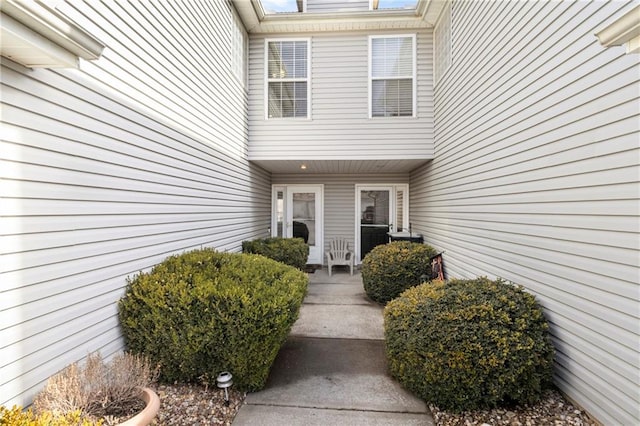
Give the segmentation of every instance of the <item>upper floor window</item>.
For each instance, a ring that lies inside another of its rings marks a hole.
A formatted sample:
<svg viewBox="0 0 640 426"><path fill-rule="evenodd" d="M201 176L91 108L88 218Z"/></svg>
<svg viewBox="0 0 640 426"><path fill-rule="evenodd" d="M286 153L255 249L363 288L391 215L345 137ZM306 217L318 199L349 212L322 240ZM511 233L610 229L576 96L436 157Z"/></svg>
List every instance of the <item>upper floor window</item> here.
<svg viewBox="0 0 640 426"><path fill-rule="evenodd" d="M415 35L394 35L392 36L371 36L369 46L370 68L370 117L379 117L415 116L415 87L416 75L415 46L416 39Z"/></svg>
<svg viewBox="0 0 640 426"><path fill-rule="evenodd" d="M451 15L450 4L448 1L444 7L440 17L435 27L434 34L434 83L437 84L448 68L451 62Z"/></svg>
<svg viewBox="0 0 640 426"><path fill-rule="evenodd" d="M310 87L309 80L309 39L302 40L266 40L266 83L267 89L266 104L267 118L309 118L309 91Z"/></svg>

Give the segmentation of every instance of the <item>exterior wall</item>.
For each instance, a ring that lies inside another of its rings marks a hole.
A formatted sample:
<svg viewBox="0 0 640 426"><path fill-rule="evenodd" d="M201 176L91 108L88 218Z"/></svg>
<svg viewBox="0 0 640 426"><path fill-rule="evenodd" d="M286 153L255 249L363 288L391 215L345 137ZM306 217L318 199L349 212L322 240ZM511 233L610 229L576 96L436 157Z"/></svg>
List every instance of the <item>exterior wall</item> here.
<svg viewBox="0 0 640 426"><path fill-rule="evenodd" d="M126 277L151 267L170 254L206 245L237 252L243 240L267 235L270 217L270 175L247 162L246 92L240 81L230 72L233 18L228 2L156 2L152 3L78 2L61 4L62 11L108 46L102 58L93 63L83 62L78 70L28 70L3 59L2 74L1 220L0 335L0 405L27 404L51 374L97 350L106 358L124 347L118 328L116 301L122 296Z"/></svg>
<svg viewBox="0 0 640 426"><path fill-rule="evenodd" d="M369 0L306 0L306 12L324 13L337 12L350 12L369 11Z"/></svg>
<svg viewBox="0 0 640 426"><path fill-rule="evenodd" d="M325 247L323 252L328 250L330 241L334 238L339 237L347 238L350 242L350 248L354 250L355 234L355 184L372 184L391 183L395 184L408 183L410 175L400 173L398 174L376 175L354 175L292 174L274 174L272 178L273 184L324 184L324 241ZM323 264L326 264L326 259L323 259Z"/></svg>
<svg viewBox="0 0 640 426"><path fill-rule="evenodd" d="M452 64L436 87L436 159L411 173L411 219L415 228L427 236L427 242L444 251L448 274L453 277L493 276L503 278L528 287L545 307L556 349L556 382L560 389L605 424L640 424L639 287L639 151L638 55L624 55L624 47L602 48L593 33L632 6L632 2L454 2L452 8Z"/></svg>
<svg viewBox="0 0 640 426"><path fill-rule="evenodd" d="M433 152L432 30L417 31L417 117L369 118L368 83L368 35L393 34L389 32L363 33L316 33L303 35L311 38L310 48L311 66L311 119L265 119L264 57L265 51L265 36L251 36L250 43L249 98L249 159L257 160L315 159L319 160L358 159L432 159ZM288 34L273 34L268 38L296 37ZM397 34L416 33L408 30Z"/></svg>

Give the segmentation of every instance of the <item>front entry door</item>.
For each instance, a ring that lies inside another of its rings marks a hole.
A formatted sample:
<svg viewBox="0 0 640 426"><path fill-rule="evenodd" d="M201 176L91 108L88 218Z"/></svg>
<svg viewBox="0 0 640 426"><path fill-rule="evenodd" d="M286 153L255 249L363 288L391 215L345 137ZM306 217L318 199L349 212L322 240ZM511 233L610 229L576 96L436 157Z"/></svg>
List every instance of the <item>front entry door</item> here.
<svg viewBox="0 0 640 426"><path fill-rule="evenodd" d="M280 185L274 188L274 223L272 227L272 235L289 238L294 237L303 238L309 247L309 253L308 264L322 264L323 258L323 185Z"/></svg>
<svg viewBox="0 0 640 426"><path fill-rule="evenodd" d="M393 188L389 187L371 187L367 188L361 188L359 192L360 236L359 258L363 260L367 253L378 245L387 243L389 239L388 234L391 222L392 208L392 198Z"/></svg>
<svg viewBox="0 0 640 426"><path fill-rule="evenodd" d="M404 231L408 220L408 184L395 184L393 185L356 185L356 207L357 215L356 219L357 227L356 233L358 240L356 246L356 257L360 262L376 245L385 244L389 241L388 232L393 231Z"/></svg>

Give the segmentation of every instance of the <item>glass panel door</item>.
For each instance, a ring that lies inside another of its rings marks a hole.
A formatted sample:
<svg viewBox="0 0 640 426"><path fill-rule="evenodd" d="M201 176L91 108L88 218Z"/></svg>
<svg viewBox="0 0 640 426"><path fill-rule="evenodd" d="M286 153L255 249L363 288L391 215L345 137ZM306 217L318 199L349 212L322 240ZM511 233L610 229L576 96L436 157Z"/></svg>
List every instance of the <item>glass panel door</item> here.
<svg viewBox="0 0 640 426"><path fill-rule="evenodd" d="M274 187L273 202L272 235L288 238L296 237L304 240L309 246L309 253L308 264L322 264L323 245L322 216L323 189L322 185L285 185Z"/></svg>
<svg viewBox="0 0 640 426"><path fill-rule="evenodd" d="M359 195L360 227L360 237L359 258L363 259L369 251L378 245L387 243L389 239L388 235L392 214L392 198L393 188L389 187L379 187L375 188L361 188Z"/></svg>
<svg viewBox="0 0 640 426"><path fill-rule="evenodd" d="M375 246L389 242L389 232L406 231L409 226L408 191L408 184L376 185L364 185L356 184L356 258L360 262Z"/></svg>
<svg viewBox="0 0 640 426"><path fill-rule="evenodd" d="M315 192L292 192L292 222L293 226L292 230L294 238L302 238L309 246L315 246L316 213L316 196Z"/></svg>

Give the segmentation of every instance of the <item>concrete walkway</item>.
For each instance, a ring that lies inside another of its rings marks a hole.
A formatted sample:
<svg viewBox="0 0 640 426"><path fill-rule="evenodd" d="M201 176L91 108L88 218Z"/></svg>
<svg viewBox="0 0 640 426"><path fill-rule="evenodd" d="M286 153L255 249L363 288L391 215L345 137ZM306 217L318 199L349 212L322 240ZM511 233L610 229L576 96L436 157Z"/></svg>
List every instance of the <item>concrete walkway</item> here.
<svg viewBox="0 0 640 426"><path fill-rule="evenodd" d="M309 290L296 323L287 341L277 356L264 391L249 394L234 421L234 425L420 425L433 426L433 420L425 403L409 393L388 375L384 348L382 308L369 300L365 295L359 273L350 274L337 268L331 278L324 269L310 275Z"/></svg>

